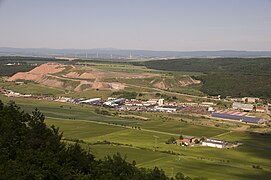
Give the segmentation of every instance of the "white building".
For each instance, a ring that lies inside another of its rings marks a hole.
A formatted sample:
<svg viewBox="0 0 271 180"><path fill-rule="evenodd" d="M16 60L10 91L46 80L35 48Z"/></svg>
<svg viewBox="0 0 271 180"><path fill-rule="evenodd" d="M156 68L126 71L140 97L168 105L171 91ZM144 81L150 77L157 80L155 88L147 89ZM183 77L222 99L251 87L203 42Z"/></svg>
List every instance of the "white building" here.
<svg viewBox="0 0 271 180"><path fill-rule="evenodd" d="M219 148L224 148L225 147L227 143L226 142L222 140L212 139L208 139L202 142L202 146L214 147Z"/></svg>
<svg viewBox="0 0 271 180"><path fill-rule="evenodd" d="M246 104L235 102L234 102L232 106L233 109L238 109L246 111L252 111L254 108L253 104Z"/></svg>
<svg viewBox="0 0 271 180"><path fill-rule="evenodd" d="M204 107L211 107L215 105L213 102L203 102L199 104L199 106Z"/></svg>
<svg viewBox="0 0 271 180"><path fill-rule="evenodd" d="M177 109L175 108L169 108L159 107L155 107L155 111L156 110L160 112L164 112L171 113L176 112Z"/></svg>
<svg viewBox="0 0 271 180"><path fill-rule="evenodd" d="M92 104L97 103L101 101L101 98L91 98L93 99L89 99L81 101L78 103L85 104Z"/></svg>
<svg viewBox="0 0 271 180"><path fill-rule="evenodd" d="M103 104L107 106L114 107L121 105L125 102L125 99L123 98L119 98L121 99L117 99L105 102Z"/></svg>
<svg viewBox="0 0 271 180"><path fill-rule="evenodd" d="M158 106L163 106L164 102L164 99L159 99L158 102Z"/></svg>
<svg viewBox="0 0 271 180"><path fill-rule="evenodd" d="M215 111L213 107L208 107L208 112L214 112Z"/></svg>

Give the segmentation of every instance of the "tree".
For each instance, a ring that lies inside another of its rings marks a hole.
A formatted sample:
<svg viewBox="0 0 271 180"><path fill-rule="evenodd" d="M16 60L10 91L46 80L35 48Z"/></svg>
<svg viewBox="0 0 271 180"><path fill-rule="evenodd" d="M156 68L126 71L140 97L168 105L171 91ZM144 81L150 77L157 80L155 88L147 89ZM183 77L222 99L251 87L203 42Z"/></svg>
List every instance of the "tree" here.
<svg viewBox="0 0 271 180"><path fill-rule="evenodd" d="M166 142L166 144L172 144L177 140L173 137L170 137Z"/></svg>
<svg viewBox="0 0 271 180"><path fill-rule="evenodd" d="M178 180L183 180L184 179L184 175L180 172L178 172L177 174L176 172L175 179Z"/></svg>
<svg viewBox="0 0 271 180"><path fill-rule="evenodd" d="M201 142L197 139L195 139L195 144L199 144Z"/></svg>
<svg viewBox="0 0 271 180"><path fill-rule="evenodd" d="M19 107L12 102L5 106L0 99L0 173L0 179L110 179L115 180L124 179L161 180L169 179L162 170L156 167L152 169L138 168L135 166L137 162L130 163L118 153L112 156L107 156L102 160L95 160L94 156L88 151L83 150L79 144L79 141L67 144L62 141L62 133L59 132L59 128L53 126L47 127L44 121L45 117L40 111L36 109L30 114L21 111Z"/></svg>

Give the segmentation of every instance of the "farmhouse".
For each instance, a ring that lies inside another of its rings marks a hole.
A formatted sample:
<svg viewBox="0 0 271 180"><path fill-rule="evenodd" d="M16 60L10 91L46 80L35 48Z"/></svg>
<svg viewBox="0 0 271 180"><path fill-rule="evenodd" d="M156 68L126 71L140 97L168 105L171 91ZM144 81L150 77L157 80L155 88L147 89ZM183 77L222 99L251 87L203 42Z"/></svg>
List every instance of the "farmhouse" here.
<svg viewBox="0 0 271 180"><path fill-rule="evenodd" d="M176 140L176 144L179 145L184 145L189 146L190 144L195 142L195 137L193 136L185 136L184 138L180 140Z"/></svg>
<svg viewBox="0 0 271 180"><path fill-rule="evenodd" d="M228 143L222 140L212 139L206 139L206 140L202 142L202 146L214 147L219 148L224 148L226 145Z"/></svg>
<svg viewBox="0 0 271 180"><path fill-rule="evenodd" d="M180 140L176 140L176 145L182 146L181 145L189 146L190 145L190 141L187 139L184 139Z"/></svg>

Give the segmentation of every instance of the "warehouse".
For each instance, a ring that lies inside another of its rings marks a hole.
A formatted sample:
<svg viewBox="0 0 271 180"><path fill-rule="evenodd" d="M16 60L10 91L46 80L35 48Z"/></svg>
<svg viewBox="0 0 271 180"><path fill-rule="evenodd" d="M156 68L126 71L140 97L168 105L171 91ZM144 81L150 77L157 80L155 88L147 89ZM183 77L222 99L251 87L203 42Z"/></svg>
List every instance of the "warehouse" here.
<svg viewBox="0 0 271 180"><path fill-rule="evenodd" d="M247 116L242 113L234 112L231 111L227 112L225 111L221 112L217 111L212 113L212 117L225 119L238 121L241 122L249 123L254 124L260 124L264 122L266 120L252 116Z"/></svg>
<svg viewBox="0 0 271 180"><path fill-rule="evenodd" d="M214 147L219 148L224 148L227 144L228 143L222 140L212 139L208 139L202 142L202 146Z"/></svg>
<svg viewBox="0 0 271 180"><path fill-rule="evenodd" d="M100 102L101 102L101 98L91 98L93 99L89 99L78 102L81 104L94 104Z"/></svg>
<svg viewBox="0 0 271 180"><path fill-rule="evenodd" d="M253 104L244 104L242 103L234 102L232 106L233 109L239 109L245 111L253 111L254 107Z"/></svg>

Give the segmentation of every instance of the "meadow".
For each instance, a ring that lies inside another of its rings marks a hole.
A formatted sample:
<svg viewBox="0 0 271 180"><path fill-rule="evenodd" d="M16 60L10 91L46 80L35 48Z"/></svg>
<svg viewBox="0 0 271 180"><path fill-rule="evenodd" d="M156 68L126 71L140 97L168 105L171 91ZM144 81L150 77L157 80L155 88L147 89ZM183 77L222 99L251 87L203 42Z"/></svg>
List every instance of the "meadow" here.
<svg viewBox="0 0 271 180"><path fill-rule="evenodd" d="M63 134L64 140L71 144L75 140L80 140L82 146L87 149L90 149L97 158L102 158L107 155L111 155L120 152L123 156L127 156L127 160L131 162L135 159L138 167L147 167L151 168L157 166L164 169L167 175L171 176L178 172L181 172L188 176L194 177L201 176L211 179L269 179L271 172L271 148L270 133L262 133L266 130L270 131L270 127L254 127L244 124L211 119L203 117L198 117L187 114L168 114L158 113L124 112L118 111L111 109L91 106L31 99L17 98L10 98L0 95L0 99L6 104L11 100L16 102L23 110L30 113L37 108L45 115L47 126L56 125ZM80 92L70 91L59 88L52 88L31 82L27 82L27 84L17 85L13 82L8 82L0 81L0 86L23 94L75 97L80 97L91 98L100 97L104 99L110 96L116 97L134 94L140 99L163 98L176 101L185 102L189 101L196 102L207 101L202 97L196 97L205 95L200 90L204 87L204 83L191 85L183 87L176 88L176 84L187 75L208 78L209 76L204 75L205 71L195 72L195 69L182 69L189 72L169 72L164 69L152 70L153 66L135 66L131 64L122 63L96 62L82 62L81 65L86 64L102 70L108 70L117 72L154 73L159 74L159 77L155 77L142 79L108 78L105 80L108 82L118 81L126 84L125 90L114 92L107 90L89 90ZM170 137L179 138L180 135L187 135L199 137L210 137L225 140L231 142L238 142L243 144L239 147L226 149L220 149L196 146L192 147L183 147L165 143ZM166 85L167 89L160 89L152 85L161 81ZM101 109L107 111L108 115L98 113L97 109ZM198 96L188 96L176 93L177 92ZM225 65L220 65L224 68L230 68ZM212 66L206 65L205 70ZM176 70L183 66L178 66ZM68 67L65 71L69 71Z"/></svg>
<svg viewBox="0 0 271 180"><path fill-rule="evenodd" d="M91 150L97 158L102 158L106 155L111 155L119 151L124 156L126 155L128 161L136 160L138 167L152 167L157 166L163 169L169 176L179 171L191 177L203 176L212 179L255 179L256 177L260 179L268 179L271 172L270 160L271 156L270 149L271 144L270 140L270 136L251 132L237 131L230 131L226 128L219 128L204 126L188 122L176 121L173 117L168 119L157 114L136 114L149 119L143 120L139 118L120 117L117 115L105 116L94 112L96 107L55 102L16 98L8 98L0 95L0 99L6 103L10 100L14 100L24 111L30 112L36 107L42 111L45 115L48 126L54 125L60 128L64 138L69 139L79 139L83 141L82 146ZM204 147L183 147L164 143L171 137L179 138L180 133L188 135L211 137L215 137L232 142L237 142L244 143L240 147L227 149L220 149ZM155 146L155 137L157 137L157 149ZM116 112L107 109L112 115ZM135 126L139 127L142 129L131 128ZM259 165L259 169L252 168ZM185 117L184 120L189 119L189 117Z"/></svg>
<svg viewBox="0 0 271 180"><path fill-rule="evenodd" d="M226 140L237 141L241 141L245 143L242 146L234 149L221 149L202 147L182 147L174 145L168 145L164 142L171 136L153 132L148 132L132 129L127 129L123 127L115 127L108 125L100 125L92 123L69 120L65 122L48 118L50 119L46 119L47 124L53 124L60 127L60 130L64 132L64 137L73 138L78 138L92 145L84 145L91 150L98 158L102 158L106 155L111 155L118 152L127 157L128 161L136 160L138 167L150 167L157 166L164 169L167 174L170 175L179 171L185 174L193 177L198 176L203 176L212 179L253 179L258 176L261 179L268 179L271 170L270 163L270 150L267 146L271 144L266 138L258 137L260 135L249 135L245 133L236 133L224 135ZM155 140L154 136L158 137L157 150L155 147ZM263 169L253 169L252 165L258 165ZM111 144L102 144L103 141L111 142ZM261 146L264 142L265 146Z"/></svg>

